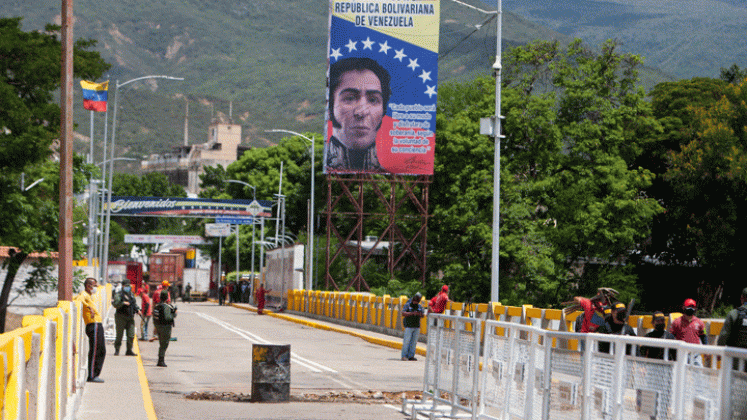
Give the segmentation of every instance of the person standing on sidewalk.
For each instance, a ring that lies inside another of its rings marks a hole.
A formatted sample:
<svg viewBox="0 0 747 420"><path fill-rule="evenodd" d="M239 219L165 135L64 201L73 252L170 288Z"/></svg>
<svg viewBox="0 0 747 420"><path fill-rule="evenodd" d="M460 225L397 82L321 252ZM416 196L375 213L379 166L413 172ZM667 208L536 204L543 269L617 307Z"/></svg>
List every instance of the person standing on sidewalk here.
<svg viewBox="0 0 747 420"><path fill-rule="evenodd" d="M141 331L141 341L145 341L148 340L148 328L152 315L152 306L147 287L146 285L140 288L141 306L141 321L140 325Z"/></svg>
<svg viewBox="0 0 747 420"><path fill-rule="evenodd" d="M126 331L127 335L126 350L125 355L132 356L137 356L132 350L135 336L135 326L134 315L140 313L134 294L132 292L129 280L125 280L120 290L116 292L113 298L112 306L116 308L115 317L116 337L114 343L115 350L114 355L118 355L121 345L124 332Z"/></svg>
<svg viewBox="0 0 747 420"><path fill-rule="evenodd" d="M175 306L167 302L168 294L168 290L161 290L160 303L155 306L153 312L154 322L154 326L157 332L159 342L158 361L156 366L163 367L168 367L165 363L165 353L169 345L173 325L177 310Z"/></svg>
<svg viewBox="0 0 747 420"><path fill-rule="evenodd" d="M76 298L82 305L82 314L86 326L85 329L89 340L88 363L88 377L86 381L100 383L105 382L100 377L106 354L104 331L102 323L102 317L96 308L99 299L96 293L97 285L96 279L89 277L84 281L84 290Z"/></svg>
<svg viewBox="0 0 747 420"><path fill-rule="evenodd" d="M415 361L418 360L414 357L419 336L420 328L420 321L424 314L424 310L420 304L422 296L418 291L405 305L402 310L403 322L405 328L401 356L402 361Z"/></svg>

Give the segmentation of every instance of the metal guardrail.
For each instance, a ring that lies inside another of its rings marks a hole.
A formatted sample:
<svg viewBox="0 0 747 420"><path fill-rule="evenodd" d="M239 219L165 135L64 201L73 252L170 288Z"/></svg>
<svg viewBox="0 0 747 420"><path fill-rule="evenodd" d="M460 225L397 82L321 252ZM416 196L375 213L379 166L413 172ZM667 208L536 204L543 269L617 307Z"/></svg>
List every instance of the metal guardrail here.
<svg viewBox="0 0 747 420"><path fill-rule="evenodd" d="M430 314L428 320L428 348L422 400L404 400L402 410L413 418L437 418L579 420L664 419L744 420L747 416L747 350L723 347L694 345L678 341L637 337L552 331L516 323ZM638 354L643 347L663 349L664 359L645 358ZM568 349L564 344L571 340L584 341L583 351ZM483 341L478 333L485 327Z"/></svg>

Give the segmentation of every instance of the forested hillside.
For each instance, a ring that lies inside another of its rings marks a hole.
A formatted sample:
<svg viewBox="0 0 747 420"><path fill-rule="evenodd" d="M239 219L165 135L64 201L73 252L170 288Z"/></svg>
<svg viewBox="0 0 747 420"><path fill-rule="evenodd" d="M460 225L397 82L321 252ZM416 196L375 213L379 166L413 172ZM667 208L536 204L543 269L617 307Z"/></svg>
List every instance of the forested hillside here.
<svg viewBox="0 0 747 420"><path fill-rule="evenodd" d="M608 39L616 39L622 43L621 51L642 55L646 57L646 64L679 78L706 77L718 77L720 68L727 68L735 63L742 67L747 66L747 45L743 40L747 27L747 3L743 0L590 0L549 1L539 0L504 0L502 4L505 11L518 14L525 18L574 38L580 38L592 45L598 45ZM495 0L486 0L487 3L495 4Z"/></svg>
<svg viewBox="0 0 747 420"><path fill-rule="evenodd" d="M102 0L76 0L74 6L76 19L75 36L97 39L96 49L113 66L107 77L121 82L146 75L166 74L186 78L183 82L157 79L129 85L120 94L117 134L118 155L139 158L149 153L166 151L184 142L185 101L190 103L189 143L206 142L208 122L213 115L227 116L231 100L233 120L242 124L245 142L260 147L277 141L276 137L265 135L264 130L277 127L301 131L321 131L324 110L328 4L326 0L249 1L161 0L147 2ZM440 80L467 80L478 74L489 74L495 53L496 26L493 16L450 1L442 1L439 70ZM59 21L60 4L34 0L8 0L0 12L3 16L24 16L23 30L41 29L46 23ZM570 38L519 17L509 11L503 14L503 48L524 44L536 39L559 39L565 45ZM83 152L88 148L89 114L77 105L75 119L79 136L76 150ZM645 77L649 86L668 78L651 70ZM103 137L103 124L97 123L96 139ZM473 4L486 8L479 0L471 0Z"/></svg>

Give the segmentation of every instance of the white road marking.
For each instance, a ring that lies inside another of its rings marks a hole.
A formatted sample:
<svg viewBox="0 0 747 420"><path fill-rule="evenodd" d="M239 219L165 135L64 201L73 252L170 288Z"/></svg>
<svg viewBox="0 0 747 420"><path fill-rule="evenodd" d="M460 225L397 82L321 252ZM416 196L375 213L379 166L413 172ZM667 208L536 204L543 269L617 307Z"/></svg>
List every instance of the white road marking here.
<svg viewBox="0 0 747 420"><path fill-rule="evenodd" d="M214 323L229 331L233 332L250 342L260 344L272 344L272 342L248 331L239 328L231 324L209 315L197 312L196 314L200 317L206 320ZM324 371L331 373L338 373L336 370L304 358L299 356L293 352L291 352L292 361L314 372L320 373ZM351 387L333 378L330 379L346 387Z"/></svg>

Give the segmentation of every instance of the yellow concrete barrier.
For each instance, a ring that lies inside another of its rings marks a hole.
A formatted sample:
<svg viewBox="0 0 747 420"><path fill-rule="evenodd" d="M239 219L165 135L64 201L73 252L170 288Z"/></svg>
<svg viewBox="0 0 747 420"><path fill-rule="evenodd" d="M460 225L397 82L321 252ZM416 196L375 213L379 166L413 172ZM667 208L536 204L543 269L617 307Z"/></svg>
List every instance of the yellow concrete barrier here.
<svg viewBox="0 0 747 420"><path fill-rule="evenodd" d="M74 408L82 393L87 375L87 341L80 302L59 301L57 307L45 309L43 315L31 315L23 318L21 327L0 335L0 355L3 360L0 387L2 394L0 405L3 419L13 420L26 419L55 419L72 418ZM111 286L98 288L100 312L105 314L110 301Z"/></svg>

